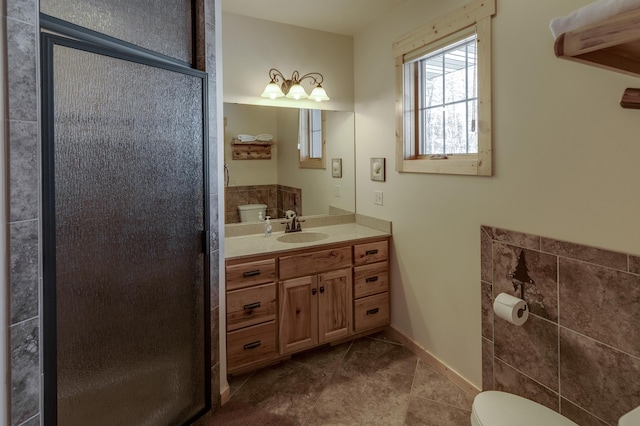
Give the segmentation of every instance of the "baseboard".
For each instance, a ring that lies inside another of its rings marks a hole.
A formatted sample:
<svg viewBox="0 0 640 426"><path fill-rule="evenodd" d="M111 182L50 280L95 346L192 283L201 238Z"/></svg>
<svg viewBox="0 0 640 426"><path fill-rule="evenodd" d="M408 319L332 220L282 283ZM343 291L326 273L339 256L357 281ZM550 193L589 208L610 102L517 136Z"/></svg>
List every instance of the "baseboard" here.
<svg viewBox="0 0 640 426"><path fill-rule="evenodd" d="M418 344L403 334L392 326L389 326L386 331L390 337L400 342L408 349L421 359L456 385L462 389L465 393L473 398L482 391L461 376Z"/></svg>
<svg viewBox="0 0 640 426"><path fill-rule="evenodd" d="M227 383L227 386L222 390L220 394L221 398L221 405L225 405L230 399L230 387Z"/></svg>

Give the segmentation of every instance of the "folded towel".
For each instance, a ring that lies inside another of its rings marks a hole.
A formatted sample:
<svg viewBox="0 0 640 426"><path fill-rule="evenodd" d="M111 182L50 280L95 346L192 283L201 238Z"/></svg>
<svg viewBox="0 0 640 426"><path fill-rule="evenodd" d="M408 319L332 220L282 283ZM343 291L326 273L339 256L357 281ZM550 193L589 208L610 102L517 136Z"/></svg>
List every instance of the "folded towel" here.
<svg viewBox="0 0 640 426"><path fill-rule="evenodd" d="M256 137L251 135L244 134L240 134L236 137L239 141L244 142L251 142L256 140Z"/></svg>
<svg viewBox="0 0 640 426"><path fill-rule="evenodd" d="M261 141L271 141L273 138L273 136L269 134L258 134L260 135L256 135L256 140Z"/></svg>
<svg viewBox="0 0 640 426"><path fill-rule="evenodd" d="M600 20L604 20L616 15L621 14L640 7L640 0L600 0L582 7L564 17L560 17L553 19L550 23L550 30L555 38L564 33L595 22Z"/></svg>

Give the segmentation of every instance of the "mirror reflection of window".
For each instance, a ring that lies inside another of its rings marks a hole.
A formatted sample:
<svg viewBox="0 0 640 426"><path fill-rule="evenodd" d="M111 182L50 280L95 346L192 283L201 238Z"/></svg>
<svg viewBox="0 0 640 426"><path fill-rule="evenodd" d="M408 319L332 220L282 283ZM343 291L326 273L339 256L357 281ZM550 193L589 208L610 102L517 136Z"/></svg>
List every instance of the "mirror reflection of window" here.
<svg viewBox="0 0 640 426"><path fill-rule="evenodd" d="M299 141L298 145L300 165L301 168L310 168L325 169L325 114L323 110L304 109L300 109L299 116Z"/></svg>

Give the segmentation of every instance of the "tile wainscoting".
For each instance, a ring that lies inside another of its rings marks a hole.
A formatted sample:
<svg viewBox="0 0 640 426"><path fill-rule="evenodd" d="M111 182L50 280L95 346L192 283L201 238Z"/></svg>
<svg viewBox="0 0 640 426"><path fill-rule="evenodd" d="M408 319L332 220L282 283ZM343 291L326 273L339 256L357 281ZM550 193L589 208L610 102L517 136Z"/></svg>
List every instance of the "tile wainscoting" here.
<svg viewBox="0 0 640 426"><path fill-rule="evenodd" d="M640 266L640 257L482 225L481 232L482 367L483 390L501 390L528 398L559 412L582 426L616 425L619 417L640 404ZM493 300L501 292L520 297L519 284L513 280L521 281L524 273L524 297L530 308L529 320L520 328L494 316Z"/></svg>

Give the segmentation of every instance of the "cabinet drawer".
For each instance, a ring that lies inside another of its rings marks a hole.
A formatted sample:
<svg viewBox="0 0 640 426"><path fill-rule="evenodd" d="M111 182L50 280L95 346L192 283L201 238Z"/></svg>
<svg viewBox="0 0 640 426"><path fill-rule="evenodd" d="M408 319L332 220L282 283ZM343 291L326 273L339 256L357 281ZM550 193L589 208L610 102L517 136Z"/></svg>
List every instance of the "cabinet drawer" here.
<svg viewBox="0 0 640 426"><path fill-rule="evenodd" d="M388 261L384 261L368 265L360 266L354 268L354 298L358 298L375 294L388 291L389 272L388 269Z"/></svg>
<svg viewBox="0 0 640 426"><path fill-rule="evenodd" d="M279 277L281 280L324 272L351 266L352 262L351 255L351 247L342 247L342 248L323 250L291 256L287 256L279 258Z"/></svg>
<svg viewBox="0 0 640 426"><path fill-rule="evenodd" d="M272 320L275 320L276 310L276 288L275 283L271 283L227 292L227 330L230 331Z"/></svg>
<svg viewBox="0 0 640 426"><path fill-rule="evenodd" d="M354 303L354 328L356 332L363 331L381 326L387 325L389 322L389 305L388 292L375 295L355 300Z"/></svg>
<svg viewBox="0 0 640 426"><path fill-rule="evenodd" d="M232 290L239 289L258 284L261 284L275 281L275 259L268 259L259 261L243 263L226 267L226 290Z"/></svg>
<svg viewBox="0 0 640 426"><path fill-rule="evenodd" d="M388 241L381 241L372 243L356 245L354 247L354 265L360 265L378 262L388 259Z"/></svg>
<svg viewBox="0 0 640 426"><path fill-rule="evenodd" d="M231 372L254 363L265 361L275 358L277 354L276 337L276 329L275 320L267 323L253 326L239 330L227 333L227 356L228 370Z"/></svg>

